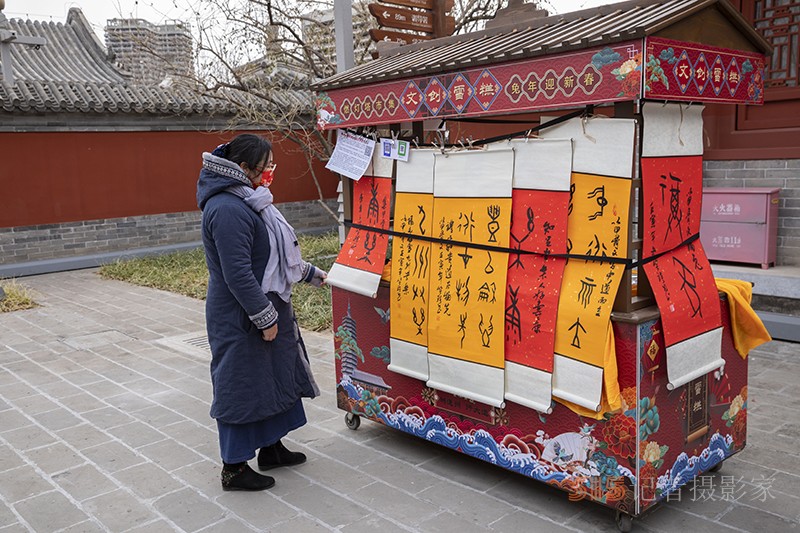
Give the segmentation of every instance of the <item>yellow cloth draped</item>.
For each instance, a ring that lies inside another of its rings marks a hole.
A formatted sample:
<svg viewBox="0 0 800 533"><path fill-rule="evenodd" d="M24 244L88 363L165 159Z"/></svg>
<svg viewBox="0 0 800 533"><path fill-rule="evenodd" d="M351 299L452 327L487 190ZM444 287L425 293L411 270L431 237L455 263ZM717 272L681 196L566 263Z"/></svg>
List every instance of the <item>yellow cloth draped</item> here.
<svg viewBox="0 0 800 533"><path fill-rule="evenodd" d="M622 409L622 399L618 381L618 372L616 356L615 341L613 327L609 324L604 353L604 359L603 390L601 400L601 408L599 412L594 411L556 397L554 399L581 416L599 420L604 418L605 412L614 412Z"/></svg>
<svg viewBox="0 0 800 533"><path fill-rule="evenodd" d="M762 322L750 305L752 298L752 283L735 279L715 278L718 290L723 292L727 295L731 320L731 330L735 348L742 358L746 358L750 350L772 339Z"/></svg>

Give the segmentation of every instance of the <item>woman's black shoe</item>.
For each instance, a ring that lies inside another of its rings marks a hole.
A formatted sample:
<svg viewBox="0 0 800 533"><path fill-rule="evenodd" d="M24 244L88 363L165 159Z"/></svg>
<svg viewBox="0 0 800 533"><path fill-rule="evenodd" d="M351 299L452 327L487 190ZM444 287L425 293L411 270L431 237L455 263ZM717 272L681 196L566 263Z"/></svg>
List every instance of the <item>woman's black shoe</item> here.
<svg viewBox="0 0 800 533"><path fill-rule="evenodd" d="M280 439L277 443L271 446L260 448L258 456L258 465L260 470L267 470L284 466L291 466L303 463L307 460L305 454L298 452L292 452L285 448Z"/></svg>
<svg viewBox="0 0 800 533"><path fill-rule="evenodd" d="M221 481L223 490L228 491L259 491L268 489L275 484L274 478L256 473L246 462L233 465L225 464L221 474Z"/></svg>

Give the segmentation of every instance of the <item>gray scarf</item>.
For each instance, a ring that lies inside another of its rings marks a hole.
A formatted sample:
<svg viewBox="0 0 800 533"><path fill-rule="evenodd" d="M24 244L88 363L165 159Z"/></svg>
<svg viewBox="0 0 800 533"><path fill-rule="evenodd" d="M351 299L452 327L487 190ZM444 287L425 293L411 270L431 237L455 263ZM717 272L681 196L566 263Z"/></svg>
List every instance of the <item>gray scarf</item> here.
<svg viewBox="0 0 800 533"><path fill-rule="evenodd" d="M261 186L254 190L244 186L232 186L227 191L243 199L248 206L260 215L265 224L269 237L270 253L261 286L264 293L273 292L279 295L283 301L290 302L292 286L302 279L303 264L300 250L296 235L292 227L273 204L273 196L270 190L266 187Z"/></svg>

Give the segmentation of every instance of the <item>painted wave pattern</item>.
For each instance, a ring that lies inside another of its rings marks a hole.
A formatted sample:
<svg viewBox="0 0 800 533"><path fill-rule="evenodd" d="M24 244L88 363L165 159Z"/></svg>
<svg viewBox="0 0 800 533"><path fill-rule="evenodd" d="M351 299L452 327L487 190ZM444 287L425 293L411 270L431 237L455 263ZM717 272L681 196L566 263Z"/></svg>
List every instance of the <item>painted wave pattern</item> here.
<svg viewBox="0 0 800 533"><path fill-rule="evenodd" d="M472 433L463 433L452 427L448 427L444 419L439 414L424 418L416 414L396 411L388 413L380 412L376 418L386 425L393 428L452 449L461 450L466 454L543 482L558 484L565 480L575 477L572 473L554 469L552 465L542 462L533 454L524 454L497 443L490 433L480 429ZM339 383L352 398L361 398L361 390L348 379L344 379ZM620 472L634 482L635 476L629 469L620 467ZM585 484L590 485L588 479Z"/></svg>
<svg viewBox="0 0 800 533"><path fill-rule="evenodd" d="M669 472L658 478L657 488L662 490L664 497L670 492L676 490L723 460L732 455L734 447L732 435L723 436L716 432L711 438L708 446L697 456L690 457L684 452L679 455Z"/></svg>

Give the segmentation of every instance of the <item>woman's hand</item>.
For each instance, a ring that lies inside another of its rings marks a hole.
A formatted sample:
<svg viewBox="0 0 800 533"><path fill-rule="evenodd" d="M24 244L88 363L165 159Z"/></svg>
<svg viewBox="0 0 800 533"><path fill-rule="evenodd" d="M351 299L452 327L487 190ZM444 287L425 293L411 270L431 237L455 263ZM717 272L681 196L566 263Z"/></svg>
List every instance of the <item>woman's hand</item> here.
<svg viewBox="0 0 800 533"><path fill-rule="evenodd" d="M324 284L327 277L327 272L317 267L314 267L315 269L313 276L309 283L318 288Z"/></svg>
<svg viewBox="0 0 800 533"><path fill-rule="evenodd" d="M264 330L262 330L262 337L264 341L269 342L273 341L277 337L278 331L278 325L276 324L271 327Z"/></svg>

